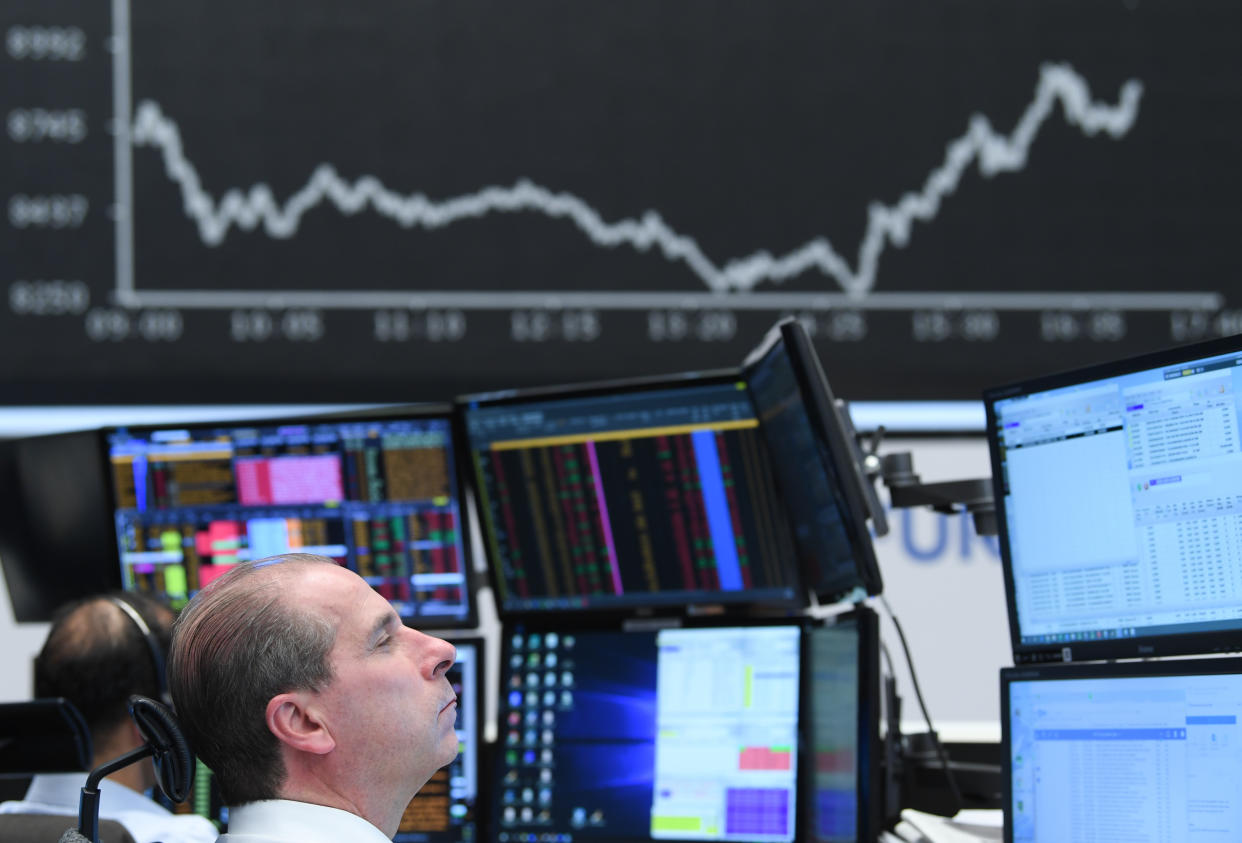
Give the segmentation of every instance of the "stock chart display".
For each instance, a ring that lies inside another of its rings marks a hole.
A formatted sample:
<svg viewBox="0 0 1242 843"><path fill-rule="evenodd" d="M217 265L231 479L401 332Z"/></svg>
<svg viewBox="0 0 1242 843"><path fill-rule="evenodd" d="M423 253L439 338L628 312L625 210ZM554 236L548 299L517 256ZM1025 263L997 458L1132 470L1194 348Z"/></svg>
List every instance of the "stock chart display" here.
<svg viewBox="0 0 1242 843"><path fill-rule="evenodd" d="M955 0L935 4L700 1L601 3L382 0L348 7L322 1L9 0L0 12L3 51L0 255L7 306L0 313L0 376L11 402L265 400L438 400L468 391L730 365L781 315L797 314L812 333L839 394L852 399L978 398L980 387L1242 329L1236 282L1242 262L1232 243L1242 219L1236 140L1242 133L1242 4L1237 0Z"/></svg>
<svg viewBox="0 0 1242 843"><path fill-rule="evenodd" d="M286 422L111 430L108 434L116 530L124 588L160 594L178 607L237 562L292 552L324 555L355 571L393 604L399 614L422 625L468 626L473 618L469 573L448 418Z"/></svg>
<svg viewBox="0 0 1242 843"><path fill-rule="evenodd" d="M686 603L794 603L800 585L792 560L792 536L744 383L727 382L495 402L468 401L464 412L484 539L496 577L498 606L502 612L559 611L680 606Z"/></svg>

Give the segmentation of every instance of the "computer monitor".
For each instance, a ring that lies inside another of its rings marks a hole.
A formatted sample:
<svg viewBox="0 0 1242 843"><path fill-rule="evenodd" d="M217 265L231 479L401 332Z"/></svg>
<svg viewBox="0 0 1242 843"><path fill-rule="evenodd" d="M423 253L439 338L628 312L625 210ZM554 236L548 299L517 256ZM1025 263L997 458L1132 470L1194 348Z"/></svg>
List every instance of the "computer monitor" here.
<svg viewBox="0 0 1242 843"><path fill-rule="evenodd" d="M1027 666L1003 669L1000 673L1005 843L1060 843L1083 840L1151 841L1242 840L1242 792L1237 771L1242 770L1242 734L1238 727L1242 706L1242 658L1218 658L1115 663Z"/></svg>
<svg viewBox="0 0 1242 843"><path fill-rule="evenodd" d="M469 451L474 492L501 618L541 614L685 611L686 605L801 607L807 600L794 561L790 533L745 380L736 371L463 397L458 403Z"/></svg>
<svg viewBox="0 0 1242 843"><path fill-rule="evenodd" d="M109 516L107 469L98 430L92 430L0 440L0 562L16 622L48 622L57 608L66 602L118 589L121 581L115 563L113 531Z"/></svg>
<svg viewBox="0 0 1242 843"><path fill-rule="evenodd" d="M810 340L801 323L791 318L780 321L747 359L743 368L767 448L789 516L803 574L821 604L881 593L882 582L868 523L871 519L879 536L887 532L887 522L873 485L862 468L862 457L849 416L835 399Z"/></svg>
<svg viewBox="0 0 1242 843"><path fill-rule="evenodd" d="M1240 650L1242 644L1242 438L1238 420L1242 407L1242 335L986 390L984 396L1014 662L1116 658Z"/></svg>
<svg viewBox="0 0 1242 843"><path fill-rule="evenodd" d="M482 826L478 816L481 746L483 656L483 640L479 638L449 639L456 647L456 660L447 675L457 693L458 701L456 728L459 744L459 754L450 765L436 772L410 803L401 820L394 843L473 843L481 838Z"/></svg>
<svg viewBox="0 0 1242 843"><path fill-rule="evenodd" d="M494 840L504 843L535 841L585 841L716 840L787 841L801 840L798 818L799 723L804 627L796 625L676 628L618 631L563 625L536 627L519 623L506 628L503 646L495 785L493 794Z"/></svg>
<svg viewBox="0 0 1242 843"><path fill-rule="evenodd" d="M861 605L849 612L830 618L810 631L808 666L810 677L807 715L812 774L806 778L811 792L807 801L811 815L807 839L820 843L869 843L877 838L882 822L883 801L878 618L872 610Z"/></svg>
<svg viewBox="0 0 1242 843"><path fill-rule="evenodd" d="M236 562L294 551L324 555L357 572L391 602L406 622L427 627L467 627L476 625L469 550L462 523L461 489L450 408L438 405L395 415L328 417L107 429L106 438L111 469L115 536L124 588L164 595L175 608Z"/></svg>
<svg viewBox="0 0 1242 843"><path fill-rule="evenodd" d="M229 809L213 773L201 760L196 757L193 775L193 787L188 799L180 803L172 803L158 788L154 789L152 797L170 811L180 814L196 814L205 818L212 822L222 831L227 829Z"/></svg>

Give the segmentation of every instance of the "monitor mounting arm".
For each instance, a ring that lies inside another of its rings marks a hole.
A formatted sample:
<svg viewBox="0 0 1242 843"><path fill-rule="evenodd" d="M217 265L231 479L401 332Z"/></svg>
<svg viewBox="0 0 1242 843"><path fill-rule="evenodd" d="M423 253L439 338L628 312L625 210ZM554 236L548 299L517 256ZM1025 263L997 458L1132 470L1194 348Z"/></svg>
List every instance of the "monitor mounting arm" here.
<svg viewBox="0 0 1242 843"><path fill-rule="evenodd" d="M994 496L991 478L987 478L931 483L923 483L913 469L913 458L910 452L897 452L881 456L877 453L885 428L879 427L865 448L864 466L869 477L881 479L889 491L891 507L897 508L928 507L943 514L969 513L973 518L976 532L980 535L997 535L997 527Z"/></svg>

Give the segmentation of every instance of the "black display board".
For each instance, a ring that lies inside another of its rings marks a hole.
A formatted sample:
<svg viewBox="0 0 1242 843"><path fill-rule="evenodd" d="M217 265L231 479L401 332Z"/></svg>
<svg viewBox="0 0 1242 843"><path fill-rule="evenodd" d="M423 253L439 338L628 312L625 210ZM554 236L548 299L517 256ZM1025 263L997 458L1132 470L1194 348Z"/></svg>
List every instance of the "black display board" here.
<svg viewBox="0 0 1242 843"><path fill-rule="evenodd" d="M0 12L2 115L0 254L6 305L0 312L0 376L6 403L363 400L442 400L465 391L719 367L739 359L779 314L804 316L839 393L850 399L975 398L981 386L1238 330L1242 172L1235 153L1242 130L1242 4L1236 1L968 0L929 4L630 0L626 3L311 1L10 0Z"/></svg>

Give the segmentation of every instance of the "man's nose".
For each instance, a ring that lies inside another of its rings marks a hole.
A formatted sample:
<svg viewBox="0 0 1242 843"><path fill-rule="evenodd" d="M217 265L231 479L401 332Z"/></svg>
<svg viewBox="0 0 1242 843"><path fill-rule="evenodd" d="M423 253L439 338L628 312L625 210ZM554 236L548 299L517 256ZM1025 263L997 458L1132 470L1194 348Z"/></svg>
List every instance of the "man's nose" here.
<svg viewBox="0 0 1242 843"><path fill-rule="evenodd" d="M427 662L432 665L431 674L432 678L443 676L454 663L456 658L456 648L450 643L441 639L430 636L424 636L427 640Z"/></svg>

